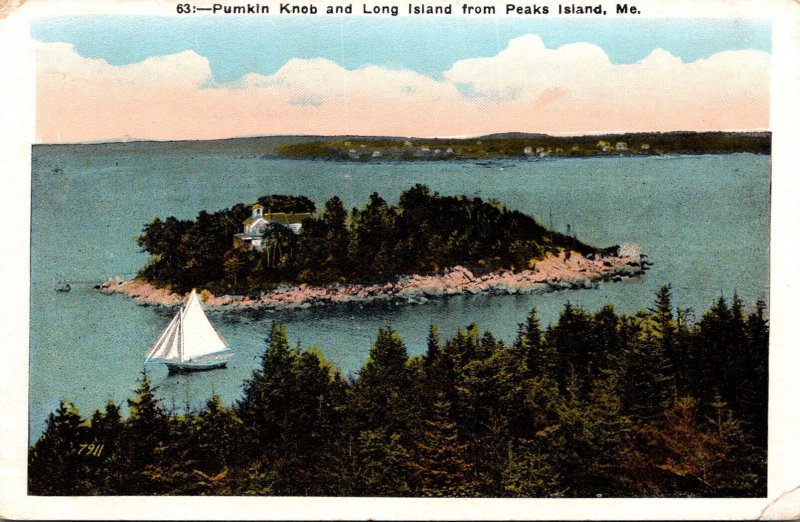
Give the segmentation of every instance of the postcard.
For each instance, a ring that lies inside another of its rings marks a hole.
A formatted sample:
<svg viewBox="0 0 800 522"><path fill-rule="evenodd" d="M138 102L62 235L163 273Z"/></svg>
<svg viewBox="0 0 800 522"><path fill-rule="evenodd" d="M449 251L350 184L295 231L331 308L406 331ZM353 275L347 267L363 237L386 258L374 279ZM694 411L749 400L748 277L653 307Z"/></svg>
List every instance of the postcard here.
<svg viewBox="0 0 800 522"><path fill-rule="evenodd" d="M798 4L791 2L563 2L433 1L63 2L13 0L0 5L0 46L7 72L2 79L4 336L1 516L12 518L203 519L527 519L800 518L795 337L797 184Z"/></svg>

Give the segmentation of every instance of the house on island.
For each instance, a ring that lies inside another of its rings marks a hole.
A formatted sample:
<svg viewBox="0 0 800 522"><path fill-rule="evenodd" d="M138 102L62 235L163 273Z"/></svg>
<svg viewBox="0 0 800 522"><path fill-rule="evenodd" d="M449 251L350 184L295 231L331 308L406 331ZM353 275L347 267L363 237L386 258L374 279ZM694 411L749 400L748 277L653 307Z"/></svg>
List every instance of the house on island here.
<svg viewBox="0 0 800 522"><path fill-rule="evenodd" d="M243 222L243 232L234 235L234 246L241 248L259 251L262 250L268 227L273 224L281 225L289 229L296 234L301 233L303 220L312 217L312 213L296 213L272 212L264 213L264 207L259 204L252 205L252 215Z"/></svg>

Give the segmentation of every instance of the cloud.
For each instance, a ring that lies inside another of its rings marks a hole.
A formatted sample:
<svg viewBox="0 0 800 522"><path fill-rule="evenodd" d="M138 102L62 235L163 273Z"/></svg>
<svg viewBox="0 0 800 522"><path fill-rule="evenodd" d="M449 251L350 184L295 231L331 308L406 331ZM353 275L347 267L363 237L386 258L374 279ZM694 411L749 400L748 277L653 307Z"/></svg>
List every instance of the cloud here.
<svg viewBox="0 0 800 522"><path fill-rule="evenodd" d="M548 50L538 36L528 35L511 40L496 56L471 58L455 62L440 80L413 71L376 66L348 69L323 58L290 60L271 76L251 73L230 84L215 84L208 60L192 51L148 59L128 66L113 66L102 60L81 57L72 46L62 43L40 44L37 54L37 135L40 142L116 139L126 135L152 139L201 139L266 134L342 134L430 136L472 135L511 131L579 133L604 131L758 129L768 128L769 54L753 50L726 51L689 64L659 48L636 64L614 64L599 46L582 42Z"/></svg>

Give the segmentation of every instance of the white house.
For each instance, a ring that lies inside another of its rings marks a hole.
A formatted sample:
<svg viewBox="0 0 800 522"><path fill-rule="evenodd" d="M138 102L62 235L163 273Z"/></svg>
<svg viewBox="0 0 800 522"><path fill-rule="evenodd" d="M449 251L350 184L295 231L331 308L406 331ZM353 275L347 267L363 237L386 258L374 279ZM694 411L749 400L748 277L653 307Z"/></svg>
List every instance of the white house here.
<svg viewBox="0 0 800 522"><path fill-rule="evenodd" d="M269 212L265 215L263 205L257 204L252 206L252 215L243 222L243 232L234 235L234 245L239 247L258 251L262 250L265 239L265 235L269 226L273 224L277 224L286 227L296 234L301 233L303 220L312 217L312 213L275 213Z"/></svg>

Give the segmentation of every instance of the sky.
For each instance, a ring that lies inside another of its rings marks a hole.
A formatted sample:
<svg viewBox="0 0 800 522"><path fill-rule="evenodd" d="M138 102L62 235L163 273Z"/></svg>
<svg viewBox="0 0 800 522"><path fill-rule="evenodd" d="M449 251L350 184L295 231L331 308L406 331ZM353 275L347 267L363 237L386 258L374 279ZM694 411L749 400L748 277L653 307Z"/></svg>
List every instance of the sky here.
<svg viewBox="0 0 800 522"><path fill-rule="evenodd" d="M587 18L526 19L521 17L284 17L271 15L242 17L137 17L87 16L38 20L31 29L37 45L37 141L44 143L99 141L126 139L205 139L278 134L346 134L420 136L470 136L498 132L542 132L554 134L684 130L760 130L769 128L770 24L759 20Z"/></svg>

